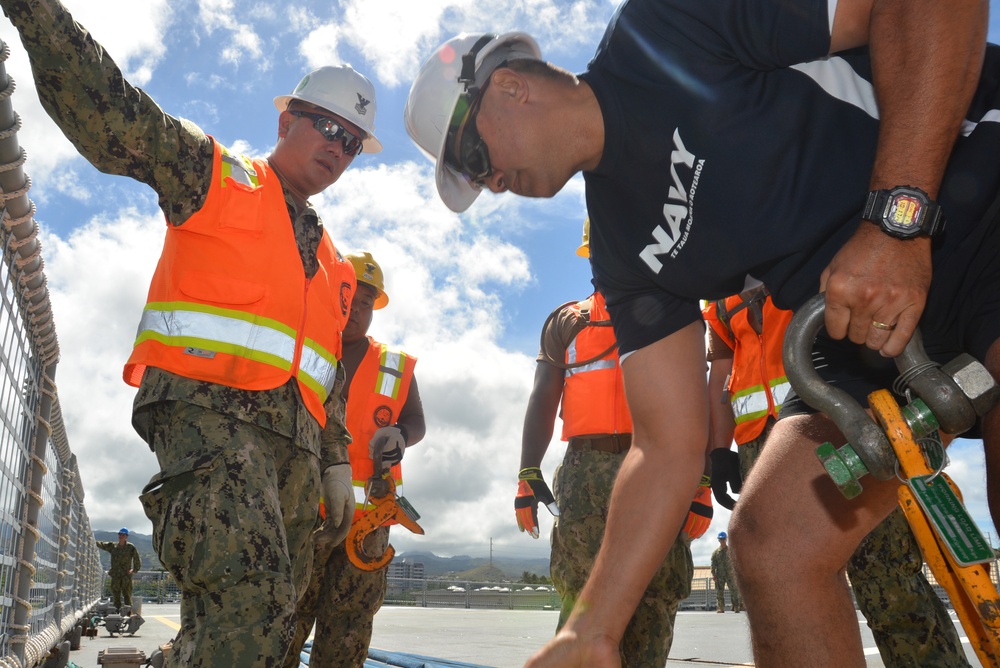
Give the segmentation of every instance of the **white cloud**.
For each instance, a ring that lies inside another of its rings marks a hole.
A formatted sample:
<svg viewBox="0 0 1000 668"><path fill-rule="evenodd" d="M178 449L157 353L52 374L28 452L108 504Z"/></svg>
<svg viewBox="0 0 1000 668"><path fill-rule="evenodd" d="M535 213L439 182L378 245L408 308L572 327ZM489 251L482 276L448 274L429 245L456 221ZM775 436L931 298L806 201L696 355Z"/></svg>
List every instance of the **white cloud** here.
<svg viewBox="0 0 1000 668"><path fill-rule="evenodd" d="M396 0L345 0L342 11L320 19L322 27L309 26L309 49L301 48L302 55L314 66L342 61L343 53L340 43L346 41L361 53L367 62L364 71L371 70L381 83L391 88L408 85L425 57L441 42L460 32L504 32L514 30L527 31L541 43L544 56L558 62L557 56L583 44L593 45L605 27L610 10L607 2L599 0L580 0L576 2L557 2L553 0L518 0L505 6L501 15L494 5L480 0L423 0L419 2L400 2Z"/></svg>
<svg viewBox="0 0 1000 668"><path fill-rule="evenodd" d="M131 404L135 391L122 381L121 372L135 337L135 330L163 238L164 224L162 215L125 209L106 218L96 219L74 231L67 240L45 232L42 241L51 301L56 320L61 354L56 377L62 411L71 448L77 456L87 495L86 507L93 526L102 527L125 524L149 534L148 523L136 497L157 467L155 458L130 426Z"/></svg>
<svg viewBox="0 0 1000 668"><path fill-rule="evenodd" d="M77 20L86 26L123 70L134 85L141 86L148 83L156 66L165 55L164 35L173 17L168 0L150 0L138 3L131 0L109 0L99 3L82 0L70 0L65 3ZM20 144L29 148L29 161L24 168L44 191L50 184L50 176L59 181L61 192L84 200L87 194L81 189L67 186L67 165L79 159L77 152L56 128L39 103L27 58L16 32L7 20L0 18L0 39L11 44L11 56L4 64L8 74L17 82L12 104L25 122L19 134Z"/></svg>
<svg viewBox="0 0 1000 668"><path fill-rule="evenodd" d="M268 68L268 63L263 58L262 40L253 24L239 21L234 17L243 16L243 7L239 6L232 0L198 0L199 16L202 26L211 34L217 31L228 34L228 40L224 41L220 53L222 61L237 66L245 59L252 60L255 68ZM266 23L274 16L269 12L251 14L251 17ZM246 7L257 6L256 2Z"/></svg>
<svg viewBox="0 0 1000 668"><path fill-rule="evenodd" d="M342 35L342 28L336 24L325 24L310 29L299 45L299 52L308 65L310 70L329 65L339 65L344 63L339 49Z"/></svg>

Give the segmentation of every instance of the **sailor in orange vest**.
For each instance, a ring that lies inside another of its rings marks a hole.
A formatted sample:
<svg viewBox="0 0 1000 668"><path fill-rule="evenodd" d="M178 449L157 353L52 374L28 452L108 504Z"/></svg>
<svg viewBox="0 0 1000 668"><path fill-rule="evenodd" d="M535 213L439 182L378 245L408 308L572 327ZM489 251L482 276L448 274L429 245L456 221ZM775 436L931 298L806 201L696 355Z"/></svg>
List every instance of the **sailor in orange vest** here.
<svg viewBox="0 0 1000 668"><path fill-rule="evenodd" d="M561 305L549 316L543 328L534 381L525 416L515 511L519 528L538 539L537 505L541 500L556 516L551 538L551 576L562 602L557 631L566 622L588 577L602 539L614 480L631 444L632 422L625 399L622 373L618 361L617 344L602 294L596 291L584 301ZM696 495L687 523L645 591L619 645L623 667L665 666L673 637L673 624L680 602L690 594L693 570L690 540L703 535L713 516L707 476ZM552 493L546 484L539 468L552 437L561 400L562 438L568 445L563 461L555 473ZM583 243L576 253L589 258L589 218L584 224Z"/></svg>
<svg viewBox="0 0 1000 668"><path fill-rule="evenodd" d="M280 666L293 633L296 600L308 579L320 489L339 504L329 516L323 535L335 541L349 530L352 499L340 383L341 332L347 321L356 280L308 200L336 182L361 151L377 153L382 147L374 135L375 97L372 82L348 66L322 67L303 77L292 94L275 97L277 142L266 159L241 156L227 149L192 122L166 114L145 91L132 86L106 52L58 1L13 0L2 5L20 35L48 113L85 158L102 172L129 177L153 187L166 220L165 240L123 379L137 388L131 422L155 454L160 469L141 494L159 559L181 588L181 626L167 660L167 667Z"/></svg>
<svg viewBox="0 0 1000 668"><path fill-rule="evenodd" d="M776 308L763 285L706 305L703 313L708 326L709 391L710 395L712 487L719 504L732 509L736 503L727 492L726 483L737 493L761 451L790 389L781 358L784 334L793 312ZM899 507L864 539L848 563L847 570L858 606L868 621L885 666L892 668L915 666L969 666L949 614L923 574L923 557ZM733 441L738 444L737 453L730 450ZM739 555L739 545L732 545L733 553Z"/></svg>
<svg viewBox="0 0 1000 668"><path fill-rule="evenodd" d="M375 310L384 308L390 302L384 288L383 271L369 252L360 252L345 256L355 270L357 286L349 320L343 332L343 366L347 375L344 393L347 403L347 426L354 439L349 447L355 503L354 519L362 517L365 498L365 484L373 473L376 448L381 449L384 466L390 466L400 496L403 482L400 462L406 449L421 441L425 434L424 414L414 373L417 358L366 336ZM346 668L363 667L372 633L373 617L382 605L387 585L387 567L373 571L361 571L348 560L345 541L335 546L318 544L315 551L312 579L299 604L296 636L285 662L286 668L298 668L300 652L315 621L316 628L309 662L311 666ZM388 546L389 528L383 525L368 536L364 547L367 554L380 556Z"/></svg>

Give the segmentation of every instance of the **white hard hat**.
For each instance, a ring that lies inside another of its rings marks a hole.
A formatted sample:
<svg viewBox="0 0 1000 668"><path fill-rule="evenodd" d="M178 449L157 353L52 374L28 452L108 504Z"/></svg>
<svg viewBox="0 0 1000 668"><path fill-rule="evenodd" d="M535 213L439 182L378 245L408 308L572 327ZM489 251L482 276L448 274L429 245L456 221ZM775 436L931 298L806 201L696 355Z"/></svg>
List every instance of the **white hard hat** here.
<svg viewBox="0 0 1000 668"><path fill-rule="evenodd" d="M478 91L497 67L503 62L523 58L541 58L540 48L532 37L522 31L499 34L461 34L443 43L422 66L411 88L404 111L404 119L406 130L415 143L436 163L436 181L439 194L451 211L461 212L467 209L479 195L480 188L474 185L462 174L445 163L443 157L450 127L460 98L474 89Z"/></svg>
<svg viewBox="0 0 1000 668"><path fill-rule="evenodd" d="M382 149L382 145L374 135L376 110L376 100L374 86L366 77L347 65L322 67L306 75L291 94L274 97L274 104L280 112L286 110L291 100L300 100L323 108L354 124L367 134L362 143L363 151L367 153L379 153Z"/></svg>

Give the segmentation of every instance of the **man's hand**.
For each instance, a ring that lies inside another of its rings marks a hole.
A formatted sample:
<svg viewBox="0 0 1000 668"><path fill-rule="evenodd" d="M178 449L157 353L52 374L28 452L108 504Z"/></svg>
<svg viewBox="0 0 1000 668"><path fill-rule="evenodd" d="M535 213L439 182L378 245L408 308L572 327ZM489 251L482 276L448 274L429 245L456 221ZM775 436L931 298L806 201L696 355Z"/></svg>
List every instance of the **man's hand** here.
<svg viewBox="0 0 1000 668"><path fill-rule="evenodd" d="M687 519L682 529L682 534L686 534L691 540L699 538L708 530L713 516L712 495L710 490L711 480L709 476L703 475L691 505Z"/></svg>
<svg viewBox="0 0 1000 668"><path fill-rule="evenodd" d="M516 517L520 531L529 533L532 537L537 539L539 535L537 513L538 502L543 502L554 516L559 516L559 511L552 493L543 478L540 468L536 467L528 467L520 471L518 489L514 503Z"/></svg>
<svg viewBox="0 0 1000 668"><path fill-rule="evenodd" d="M883 356L894 357L901 353L913 334L924 308L931 281L931 239L924 237L908 240L895 239L882 232L875 224L863 221L855 234L834 257L820 277L820 290L826 293L825 325L830 336L835 339L847 337L852 341L880 351Z"/></svg>
<svg viewBox="0 0 1000 668"><path fill-rule="evenodd" d="M337 545L345 539L350 529L354 514L355 505L351 471L350 465L345 463L331 466L325 469L322 475L322 485L323 503L325 507L326 517L322 526L314 532L314 541L321 545Z"/></svg>
<svg viewBox="0 0 1000 668"><path fill-rule="evenodd" d="M544 647L533 655L525 665L525 668L621 668L619 644L604 634L590 637L583 637L564 626Z"/></svg>
<svg viewBox="0 0 1000 668"><path fill-rule="evenodd" d="M740 471L738 453L728 448L716 448L709 453L712 465L711 488L717 502L722 506L730 510L735 507L736 501L728 492L727 487L735 493L740 493L742 486L742 477Z"/></svg>
<svg viewBox="0 0 1000 668"><path fill-rule="evenodd" d="M380 448L381 451L383 471L402 460L406 445L402 430L396 426L386 426L376 430L369 444L370 457L374 459Z"/></svg>

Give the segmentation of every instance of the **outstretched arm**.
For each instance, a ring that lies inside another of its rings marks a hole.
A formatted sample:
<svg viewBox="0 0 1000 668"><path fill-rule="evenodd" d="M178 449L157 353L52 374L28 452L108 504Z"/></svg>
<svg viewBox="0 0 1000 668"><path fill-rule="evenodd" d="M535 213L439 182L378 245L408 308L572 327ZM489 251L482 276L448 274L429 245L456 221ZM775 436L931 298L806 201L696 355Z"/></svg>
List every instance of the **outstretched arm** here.
<svg viewBox="0 0 1000 668"><path fill-rule="evenodd" d="M979 78L983 60L988 20L988 2L981 0L840 0L831 34L831 52L868 43L871 56L875 91L880 113L880 131L870 187L873 191L905 185L920 188L936 199L950 153ZM916 327L924 307L931 278L930 239L897 240L885 234L875 225L865 221L821 275L821 289L827 292L826 329L835 338L847 337L891 357L901 353ZM872 327L873 320L896 326L891 331Z"/></svg>
<svg viewBox="0 0 1000 668"><path fill-rule="evenodd" d="M623 365L627 396L634 423L633 442L621 468L613 490L604 539L592 571L569 620L557 636L526 665L532 668L547 666L618 666L618 645L625 628L651 578L679 534L704 467L704 455L708 434L707 396L704 363L704 328L700 320L626 358Z"/></svg>
<svg viewBox="0 0 1000 668"><path fill-rule="evenodd" d="M105 50L70 14L58 0L0 0L0 7L17 29L30 59L40 101L47 112L84 158L102 172L130 177L149 185L158 193L160 206L171 223L180 224L201 207L208 189L213 155L212 141L193 123L167 115L145 92L131 85Z"/></svg>

